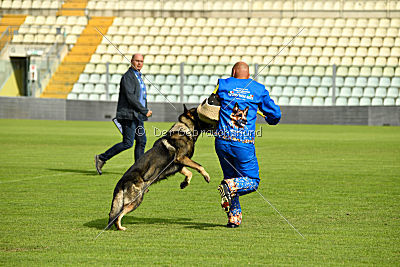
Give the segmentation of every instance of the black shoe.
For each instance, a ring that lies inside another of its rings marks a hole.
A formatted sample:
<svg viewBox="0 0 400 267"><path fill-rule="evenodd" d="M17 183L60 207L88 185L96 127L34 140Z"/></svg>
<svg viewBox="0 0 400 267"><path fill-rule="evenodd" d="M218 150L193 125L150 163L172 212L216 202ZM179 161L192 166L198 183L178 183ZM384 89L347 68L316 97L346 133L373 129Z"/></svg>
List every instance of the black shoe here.
<svg viewBox="0 0 400 267"><path fill-rule="evenodd" d="M102 167L104 166L105 162L106 161L102 161L99 157L99 155L95 155L95 163L96 169L99 175L103 174L102 173Z"/></svg>
<svg viewBox="0 0 400 267"><path fill-rule="evenodd" d="M238 225L233 223L229 223L225 226L228 228L237 228L240 226Z"/></svg>
<svg viewBox="0 0 400 267"><path fill-rule="evenodd" d="M221 206L227 214L228 212L229 214L231 203L231 196L230 191L228 187L225 183L223 183L218 186L218 191L220 192L221 198Z"/></svg>

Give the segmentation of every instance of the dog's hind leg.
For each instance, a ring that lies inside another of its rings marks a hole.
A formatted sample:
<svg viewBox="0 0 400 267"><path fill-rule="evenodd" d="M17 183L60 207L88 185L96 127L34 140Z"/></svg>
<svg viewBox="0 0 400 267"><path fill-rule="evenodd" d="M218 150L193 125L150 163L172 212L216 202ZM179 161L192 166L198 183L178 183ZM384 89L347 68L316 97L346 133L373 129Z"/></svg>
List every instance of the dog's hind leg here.
<svg viewBox="0 0 400 267"><path fill-rule="evenodd" d="M109 218L108 225L107 229L109 229L115 221L117 216L121 213L124 203L123 197L124 195L122 188L121 189L118 183L114 191L114 196L111 205L111 209L109 214Z"/></svg>
<svg viewBox="0 0 400 267"><path fill-rule="evenodd" d="M185 167L183 167L180 172L181 174L185 175L185 180L180 184L180 188L183 189L189 185L193 175L192 172L191 172Z"/></svg>
<svg viewBox="0 0 400 267"><path fill-rule="evenodd" d="M121 213L118 217L115 223L116 226L118 230L122 230L125 231L126 229L126 227L124 227L121 225L121 221L124 216L125 215L135 210L141 203L143 200L144 194L143 192L134 202L127 204L129 205L125 205Z"/></svg>
<svg viewBox="0 0 400 267"><path fill-rule="evenodd" d="M126 230L126 228L121 226L121 221L124 215L135 210L140 205L143 200L144 194L148 191L147 188L150 184L147 182L143 182L143 179L139 182L130 184L124 194L124 202L125 204L116 221L115 224L118 230Z"/></svg>

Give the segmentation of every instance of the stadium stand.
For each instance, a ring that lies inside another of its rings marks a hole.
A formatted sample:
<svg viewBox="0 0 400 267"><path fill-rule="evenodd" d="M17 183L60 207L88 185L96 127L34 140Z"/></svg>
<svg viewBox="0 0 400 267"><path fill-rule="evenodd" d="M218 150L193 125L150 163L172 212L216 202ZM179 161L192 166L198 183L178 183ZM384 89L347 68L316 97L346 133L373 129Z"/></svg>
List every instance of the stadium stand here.
<svg viewBox="0 0 400 267"><path fill-rule="evenodd" d="M82 1L72 0L52 6L58 13L45 16L28 16L13 39L12 43L27 44L65 42L72 47L42 95L48 97L67 97L71 99L116 100L120 77L128 68L127 62L109 42L94 31L87 32L88 26L93 24L93 20L108 20L102 27L108 38L128 59L133 52L142 52L145 56L145 65L142 71L155 87L147 81L149 101L166 102L160 91L171 101L181 101L198 102L213 90L218 78L229 76L232 64L240 59L248 62L253 70L257 67L261 70L282 50L272 63L261 72L257 79L266 85L272 97L281 105L332 105L333 63L337 66L335 82L336 105L399 105L400 80L400 18L391 15L390 11L400 11L399 1L253 1L249 2L225 1L118 1ZM206 12L251 10L255 15L257 11L292 12L290 16L277 17L255 16L242 17L228 16L198 16L196 11ZM36 1L1 1L1 8L5 10L40 6ZM348 12L360 11L382 12L375 16L345 16ZM184 62L184 98L181 100L180 83L180 62ZM285 44L304 27L302 33L284 50ZM143 16L134 16L123 15L129 11L143 11ZM66 38L56 34L56 29L62 27L65 31ZM310 11L309 15L296 16L295 11ZM106 68L108 62L109 83L107 87ZM93 17L93 15L110 16L110 19ZM162 9L166 14L152 16ZM86 5L86 15L92 16L89 21L83 12ZM323 16L336 10L335 16ZM190 12L176 15L177 10ZM47 8L52 9L51 3Z"/></svg>

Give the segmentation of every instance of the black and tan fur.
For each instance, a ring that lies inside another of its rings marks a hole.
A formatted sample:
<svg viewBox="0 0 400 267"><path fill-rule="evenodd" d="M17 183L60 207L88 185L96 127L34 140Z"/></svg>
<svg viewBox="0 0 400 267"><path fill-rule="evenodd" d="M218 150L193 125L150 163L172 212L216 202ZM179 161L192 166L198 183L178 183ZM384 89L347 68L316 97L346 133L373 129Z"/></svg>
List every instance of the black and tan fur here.
<svg viewBox="0 0 400 267"><path fill-rule="evenodd" d="M118 182L114 190L113 198L109 215L109 228L114 223L118 230L127 230L121 224L121 220L125 214L133 211L140 205L143 200L144 194L148 192L147 188L153 183L157 182L179 172L186 177L180 186L182 189L189 185L192 177L192 174L187 167L194 169L200 173L204 178L206 182L210 182L210 176L201 165L190 159L194 153L194 146L201 131L207 129L208 125L199 120L196 108L188 109L184 105L184 112L179 116L178 120L167 133L166 135L155 141L153 147L149 150L130 167Z"/></svg>
<svg viewBox="0 0 400 267"><path fill-rule="evenodd" d="M239 105L236 102L232 111L232 114L230 115L231 121L234 127L240 128L244 128L247 123L247 116L249 109L249 107L247 107L243 110L239 109Z"/></svg>

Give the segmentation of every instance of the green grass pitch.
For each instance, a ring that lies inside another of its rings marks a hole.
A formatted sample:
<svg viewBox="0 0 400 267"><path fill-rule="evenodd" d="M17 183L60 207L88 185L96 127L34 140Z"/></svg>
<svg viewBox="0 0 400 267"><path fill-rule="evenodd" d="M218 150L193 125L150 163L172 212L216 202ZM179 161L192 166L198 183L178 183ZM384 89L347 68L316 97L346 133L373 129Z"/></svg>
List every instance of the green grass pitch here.
<svg viewBox="0 0 400 267"><path fill-rule="evenodd" d="M120 140L120 135L111 122L0 120L0 265L146 265L335 265L380 265L394 266L400 263L400 127L290 125L262 126L262 137L257 137L256 146L261 176L259 191L304 235L305 240L298 234L256 193L241 197L243 212L243 223L239 229L225 229L226 216L220 207L217 186L221 180L222 175L211 137L201 137L198 141L193 159L202 164L210 174L212 180L209 185L195 172L190 186L183 190L178 187L184 177L178 174L151 187L141 206L122 220L128 231L122 232L113 230L104 232L96 239L106 225L114 186L133 161L133 149L126 151L106 163L103 176L96 175L92 158ZM149 123L145 124L148 131L148 148L155 142L154 127L167 130L172 123Z"/></svg>

